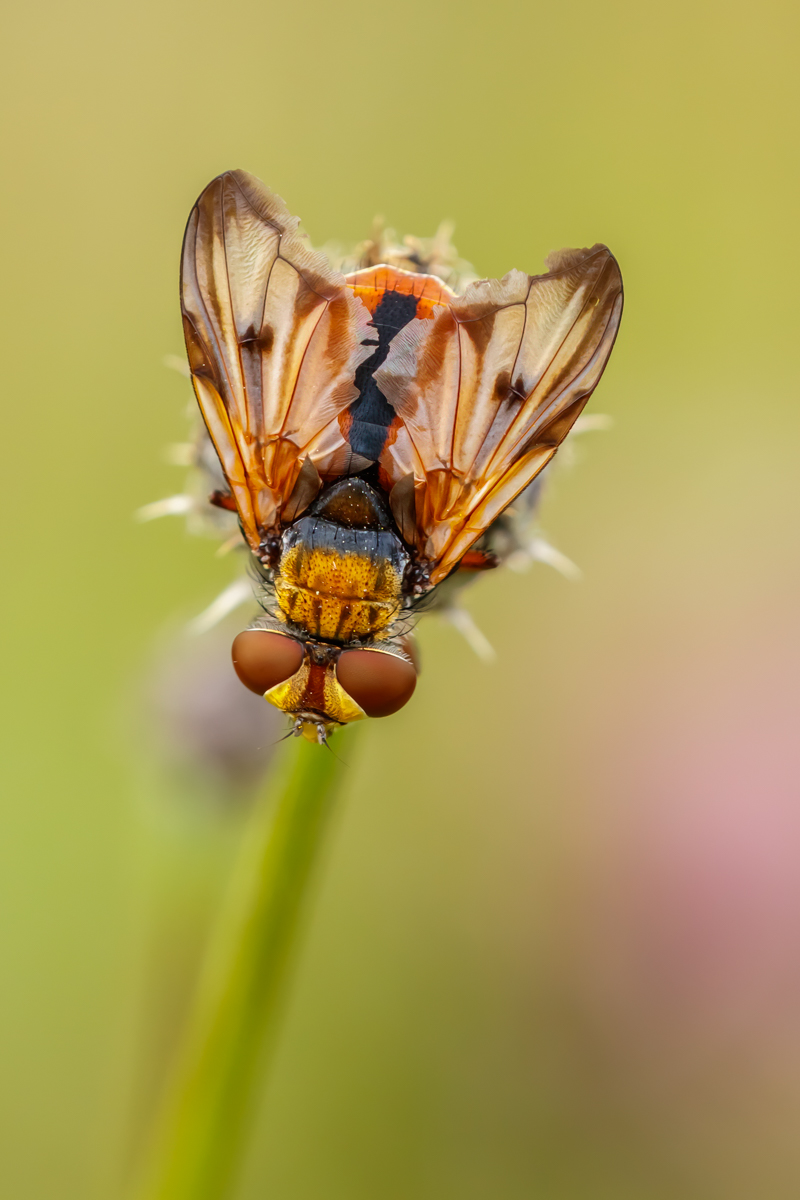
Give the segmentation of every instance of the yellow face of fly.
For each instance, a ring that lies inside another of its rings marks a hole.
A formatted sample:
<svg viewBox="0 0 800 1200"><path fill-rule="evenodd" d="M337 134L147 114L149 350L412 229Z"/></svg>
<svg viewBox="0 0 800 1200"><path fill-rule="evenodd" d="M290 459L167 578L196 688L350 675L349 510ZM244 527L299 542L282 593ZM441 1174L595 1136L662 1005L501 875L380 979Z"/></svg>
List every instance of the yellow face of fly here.
<svg viewBox="0 0 800 1200"><path fill-rule="evenodd" d="M366 714L338 683L334 662L315 663L307 651L299 670L287 680L274 687L265 693L265 699L288 714L316 713L324 716L330 725L341 725L365 718Z"/></svg>

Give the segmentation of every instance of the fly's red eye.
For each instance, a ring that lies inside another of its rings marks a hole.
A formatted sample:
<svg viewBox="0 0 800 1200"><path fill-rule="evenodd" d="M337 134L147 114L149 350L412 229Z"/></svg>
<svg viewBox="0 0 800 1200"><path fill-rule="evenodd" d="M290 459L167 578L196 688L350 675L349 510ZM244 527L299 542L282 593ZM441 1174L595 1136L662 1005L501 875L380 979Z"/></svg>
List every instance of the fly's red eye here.
<svg viewBox="0 0 800 1200"><path fill-rule="evenodd" d="M241 682L250 690L260 695L288 679L299 669L303 659L303 649L300 643L289 637L261 630L246 630L237 635L232 645L232 656L234 668Z"/></svg>
<svg viewBox="0 0 800 1200"><path fill-rule="evenodd" d="M368 650L349 650L341 653L337 663L337 677L341 686L369 717L383 717L393 714L406 704L414 692L417 676L411 663L387 653Z"/></svg>

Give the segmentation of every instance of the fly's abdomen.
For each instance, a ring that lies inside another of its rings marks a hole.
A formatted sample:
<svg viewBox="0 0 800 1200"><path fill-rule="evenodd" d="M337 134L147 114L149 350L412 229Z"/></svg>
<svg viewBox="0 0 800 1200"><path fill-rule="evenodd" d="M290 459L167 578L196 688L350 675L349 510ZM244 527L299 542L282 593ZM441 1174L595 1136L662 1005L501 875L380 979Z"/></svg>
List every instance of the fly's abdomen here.
<svg viewBox="0 0 800 1200"><path fill-rule="evenodd" d="M388 531L356 530L316 517L300 519L284 538L284 549L274 584L277 602L284 618L312 638L338 643L369 639L387 628L400 612L402 579L407 556L395 535Z"/></svg>
<svg viewBox="0 0 800 1200"><path fill-rule="evenodd" d="M275 585L277 601L285 618L312 637L331 642L345 642L369 638L387 627L399 613L401 580L389 563L351 554L342 555L333 550L309 549L297 545L283 555Z"/></svg>

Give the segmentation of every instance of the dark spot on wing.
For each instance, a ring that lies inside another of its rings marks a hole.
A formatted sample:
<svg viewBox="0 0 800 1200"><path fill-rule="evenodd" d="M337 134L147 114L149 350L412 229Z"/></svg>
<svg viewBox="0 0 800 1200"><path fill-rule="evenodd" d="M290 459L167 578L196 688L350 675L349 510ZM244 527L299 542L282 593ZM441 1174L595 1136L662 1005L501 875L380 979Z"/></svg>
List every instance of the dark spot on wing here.
<svg viewBox="0 0 800 1200"><path fill-rule="evenodd" d="M194 376L211 381L219 392L220 386L219 374L214 359L207 351L203 341L190 318L184 314L183 320L188 359L191 372Z"/></svg>
<svg viewBox="0 0 800 1200"><path fill-rule="evenodd" d="M511 401L515 401L521 404L527 399L524 381L520 374L516 382L512 385L509 371L501 371L497 377L495 383L494 397L498 404Z"/></svg>
<svg viewBox="0 0 800 1200"><path fill-rule="evenodd" d="M507 370L499 373L496 379L494 393L495 400L499 403L504 402L508 397L510 390L510 374Z"/></svg>
<svg viewBox="0 0 800 1200"><path fill-rule="evenodd" d="M301 274L299 280L294 305L297 322L300 323L316 309L325 304L327 299L309 286ZM333 299L338 298L334 295Z"/></svg>
<svg viewBox="0 0 800 1200"><path fill-rule="evenodd" d="M265 353L270 353L274 340L274 331L269 324L265 324L259 333L251 325L238 340L241 347L247 347Z"/></svg>
<svg viewBox="0 0 800 1200"><path fill-rule="evenodd" d="M496 314L496 310L479 319L466 321L460 326L474 344L476 354L479 358L484 355L493 334Z"/></svg>

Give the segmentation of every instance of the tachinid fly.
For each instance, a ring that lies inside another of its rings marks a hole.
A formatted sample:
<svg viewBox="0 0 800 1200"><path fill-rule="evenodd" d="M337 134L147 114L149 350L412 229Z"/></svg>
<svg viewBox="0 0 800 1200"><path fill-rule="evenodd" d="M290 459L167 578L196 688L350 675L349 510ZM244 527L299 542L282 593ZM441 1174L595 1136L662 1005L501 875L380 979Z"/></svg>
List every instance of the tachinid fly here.
<svg viewBox="0 0 800 1200"><path fill-rule="evenodd" d="M181 289L186 346L195 393L222 472L211 503L235 513L260 580L263 615L234 640L234 665L243 682L292 717L294 732L323 743L332 729L356 720L393 714L412 697L418 672L411 634L415 611L444 601L477 571L495 567L517 549L510 506L524 510L536 495L538 477L572 427L604 371L623 311L618 264L605 246L552 254L541 277L512 271L501 280L473 281L457 294L442 246L368 244L354 268L341 273L305 243L282 201L246 172L232 171L213 179L191 211L183 246Z"/></svg>

